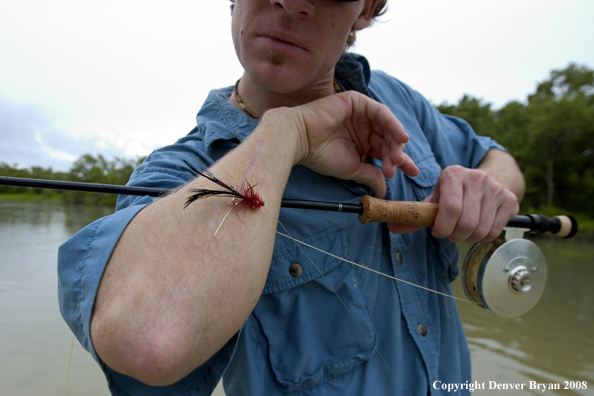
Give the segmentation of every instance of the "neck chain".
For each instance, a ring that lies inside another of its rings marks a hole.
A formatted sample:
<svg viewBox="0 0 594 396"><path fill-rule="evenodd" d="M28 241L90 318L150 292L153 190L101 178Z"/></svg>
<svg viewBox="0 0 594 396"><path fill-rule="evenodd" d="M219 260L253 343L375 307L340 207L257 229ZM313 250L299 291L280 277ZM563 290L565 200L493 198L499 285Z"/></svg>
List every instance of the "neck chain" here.
<svg viewBox="0 0 594 396"><path fill-rule="evenodd" d="M238 103L240 109L252 118L255 119L260 119L260 116L249 109L246 106L240 96L238 90L238 86L241 79L239 79L236 83L234 89L234 96L235 98ZM334 84L334 88L336 93L338 93L342 92L342 91L335 78L333 82Z"/></svg>

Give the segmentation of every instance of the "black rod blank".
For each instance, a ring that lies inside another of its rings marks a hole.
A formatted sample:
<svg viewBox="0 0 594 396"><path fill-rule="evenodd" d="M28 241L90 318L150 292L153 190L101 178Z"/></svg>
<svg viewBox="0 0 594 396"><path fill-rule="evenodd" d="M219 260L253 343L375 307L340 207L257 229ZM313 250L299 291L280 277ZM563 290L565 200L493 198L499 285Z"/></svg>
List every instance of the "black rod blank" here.
<svg viewBox="0 0 594 396"><path fill-rule="evenodd" d="M23 178L0 176L0 185L45 189L65 190L125 195L146 196L159 197L167 194L170 190L165 189L114 185L77 182L52 180ZM559 218L548 218L542 215L520 215L510 220L506 226L513 227L526 228L533 232L541 233L548 232L555 234L561 230L561 222ZM289 208L330 211L362 214L363 208L361 204L351 204L298 200L283 199L280 207ZM577 222L572 216L567 216L571 221L572 225L571 232L565 238L573 237L577 231Z"/></svg>
<svg viewBox="0 0 594 396"><path fill-rule="evenodd" d="M137 187L91 183L51 180L10 177L0 176L0 185L45 189L76 191L126 195L148 196L157 197L167 194L170 190L164 189Z"/></svg>
<svg viewBox="0 0 594 396"><path fill-rule="evenodd" d="M166 189L126 186L91 183L38 179L21 178L0 176L0 185L5 185L9 186L73 191L127 195L159 197L167 194L171 191ZM291 208L315 210L331 211L353 213L360 213L363 207L359 204L344 204L338 203L298 200L282 199L281 207Z"/></svg>

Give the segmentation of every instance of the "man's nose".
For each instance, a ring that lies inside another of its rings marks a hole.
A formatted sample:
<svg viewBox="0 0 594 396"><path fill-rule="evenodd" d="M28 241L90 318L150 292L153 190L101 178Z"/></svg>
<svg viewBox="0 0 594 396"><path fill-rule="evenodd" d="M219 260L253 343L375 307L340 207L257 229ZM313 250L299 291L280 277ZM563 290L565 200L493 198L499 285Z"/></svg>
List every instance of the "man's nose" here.
<svg viewBox="0 0 594 396"><path fill-rule="evenodd" d="M315 13L315 9L314 0L271 0L272 5L278 8L282 8L288 13L294 15L300 15L304 17L312 17Z"/></svg>

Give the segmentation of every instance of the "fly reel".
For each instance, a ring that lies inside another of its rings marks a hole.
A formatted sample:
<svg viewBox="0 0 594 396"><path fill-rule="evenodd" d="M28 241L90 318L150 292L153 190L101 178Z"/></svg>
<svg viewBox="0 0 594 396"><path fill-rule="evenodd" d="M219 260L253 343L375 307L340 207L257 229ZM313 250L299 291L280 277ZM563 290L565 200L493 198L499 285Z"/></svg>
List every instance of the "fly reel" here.
<svg viewBox="0 0 594 396"><path fill-rule="evenodd" d="M544 255L536 244L523 238L523 234L530 229L512 228L505 228L505 237L501 237L489 243L477 243L472 246L464 261L461 278L463 287L468 299L476 303L482 308L487 309L499 316L509 318L519 317L532 309L539 301L545 290L547 278L547 263Z"/></svg>

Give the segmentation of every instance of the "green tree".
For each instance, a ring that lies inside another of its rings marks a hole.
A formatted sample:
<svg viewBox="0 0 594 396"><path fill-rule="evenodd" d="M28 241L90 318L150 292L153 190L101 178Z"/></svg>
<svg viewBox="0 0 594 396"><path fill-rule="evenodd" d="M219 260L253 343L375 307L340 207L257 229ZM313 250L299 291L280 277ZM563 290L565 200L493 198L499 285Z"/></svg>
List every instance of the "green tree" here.
<svg viewBox="0 0 594 396"><path fill-rule="evenodd" d="M491 108L491 104L479 98L465 94L456 105L452 105L444 102L436 108L443 114L449 114L460 118L468 122L479 135L491 136L494 132L495 118L495 113Z"/></svg>
<svg viewBox="0 0 594 396"><path fill-rule="evenodd" d="M0 175L4 176L26 178L51 179L49 180L56 179L56 173L54 173L51 167L45 168L38 166L33 166L29 168L21 168L16 164L12 166L2 162L0 165ZM32 190L28 188L22 187L0 186L0 193L9 193L13 194L15 193L22 194L31 193L49 196L55 195L55 193L47 190L37 189Z"/></svg>
<svg viewBox="0 0 594 396"><path fill-rule="evenodd" d="M76 160L71 167L66 179L73 181L92 183L125 185L133 171L145 158L132 159L115 157L111 162L100 154L95 157L89 154L85 154ZM117 198L115 195L101 194L95 194L69 191L64 193L65 200L72 202L78 203L110 205L114 205Z"/></svg>
<svg viewBox="0 0 594 396"><path fill-rule="evenodd" d="M523 204L523 208L531 208L557 205L574 212L579 212L594 216L594 165L594 71L588 67L570 64L566 68L552 71L547 79L539 83L534 93L528 96L527 104L516 101L509 102L499 110L494 110L491 105L475 97L464 95L457 104L442 103L438 108L442 113L453 115L467 120L478 134L491 137L500 143L515 157L523 172L527 182L527 189Z"/></svg>
<svg viewBox="0 0 594 396"><path fill-rule="evenodd" d="M534 94L529 96L527 110L529 120L528 133L532 153L530 160L533 165L541 170L541 174L533 180L546 193L540 198L541 204L552 206L558 202L563 202L564 208L572 210L587 211L590 215L594 215L594 209L588 207L594 198L593 174L594 170L594 70L573 63L564 69L551 71L549 78L539 84Z"/></svg>

